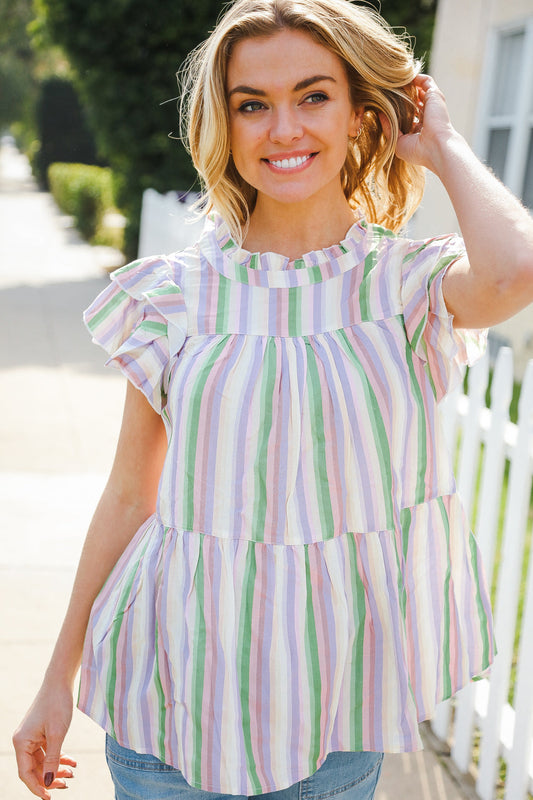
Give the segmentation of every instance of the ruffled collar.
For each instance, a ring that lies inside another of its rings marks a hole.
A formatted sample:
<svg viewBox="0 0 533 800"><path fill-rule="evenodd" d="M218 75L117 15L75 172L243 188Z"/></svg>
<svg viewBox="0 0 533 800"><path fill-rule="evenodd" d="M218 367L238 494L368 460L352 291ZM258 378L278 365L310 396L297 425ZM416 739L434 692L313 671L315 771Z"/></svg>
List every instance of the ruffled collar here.
<svg viewBox="0 0 533 800"><path fill-rule="evenodd" d="M268 286L293 286L319 282L356 266L364 257L364 243L367 228L364 218L354 222L341 242L326 248L309 252L292 261L287 257L274 252L252 253L238 246L232 238L227 224L218 214L214 213L209 216L207 224L199 243L200 250L214 268L225 276L245 283Z"/></svg>

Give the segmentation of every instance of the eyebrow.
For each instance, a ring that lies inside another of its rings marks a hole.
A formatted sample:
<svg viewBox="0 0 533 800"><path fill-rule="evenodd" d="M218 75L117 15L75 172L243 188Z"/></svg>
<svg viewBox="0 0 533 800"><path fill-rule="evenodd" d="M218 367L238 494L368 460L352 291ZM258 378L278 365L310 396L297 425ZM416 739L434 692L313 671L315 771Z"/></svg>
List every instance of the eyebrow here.
<svg viewBox="0 0 533 800"><path fill-rule="evenodd" d="M315 75L298 82L293 88L293 92L299 91L305 89L314 84L323 81L330 81L336 84L336 80L332 76L324 75ZM268 94L263 90L244 85L239 85L231 90L228 94L229 97L236 93L247 94L262 97L264 97Z"/></svg>

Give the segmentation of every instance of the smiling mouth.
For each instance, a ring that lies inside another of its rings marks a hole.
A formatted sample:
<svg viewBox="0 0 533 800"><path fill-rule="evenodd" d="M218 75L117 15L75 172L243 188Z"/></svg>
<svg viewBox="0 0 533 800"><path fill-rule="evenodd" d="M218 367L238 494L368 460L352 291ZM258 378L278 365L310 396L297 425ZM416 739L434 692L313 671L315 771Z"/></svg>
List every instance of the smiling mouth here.
<svg viewBox="0 0 533 800"><path fill-rule="evenodd" d="M293 169L301 166L307 162L316 155L316 153L312 153L306 156L301 156L286 158L279 160L274 160L264 159L268 163L273 166L279 169Z"/></svg>

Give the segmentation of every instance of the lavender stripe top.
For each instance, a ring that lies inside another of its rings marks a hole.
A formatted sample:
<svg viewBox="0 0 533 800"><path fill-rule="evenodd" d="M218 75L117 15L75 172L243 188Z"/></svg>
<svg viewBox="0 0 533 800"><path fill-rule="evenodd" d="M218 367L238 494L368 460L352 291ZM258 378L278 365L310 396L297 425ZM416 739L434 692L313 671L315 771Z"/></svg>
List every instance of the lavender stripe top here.
<svg viewBox="0 0 533 800"><path fill-rule="evenodd" d="M461 377L461 366L483 351L484 334L454 330L441 293L445 269L465 251L455 235L415 242L359 220L340 244L290 262L279 254L251 254L235 246L224 223L215 216L194 248L168 256L142 259L113 273L112 281L85 313L91 334L164 419L169 448L160 481L157 510L136 533L94 603L84 647L79 706L124 746L153 755L180 769L191 786L214 792L248 795L280 790L313 773L333 750L409 751L421 747L417 725L444 699L490 665L494 651L491 614L478 549L465 518L439 424L437 403Z"/></svg>

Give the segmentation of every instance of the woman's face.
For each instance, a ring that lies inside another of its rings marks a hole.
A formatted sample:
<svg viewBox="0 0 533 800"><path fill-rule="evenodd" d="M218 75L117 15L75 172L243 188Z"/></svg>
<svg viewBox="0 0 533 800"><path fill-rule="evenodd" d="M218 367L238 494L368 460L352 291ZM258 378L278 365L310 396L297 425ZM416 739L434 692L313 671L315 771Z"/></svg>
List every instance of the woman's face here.
<svg viewBox="0 0 533 800"><path fill-rule="evenodd" d="M315 197L327 202L331 194L341 193L340 172L347 154L348 137L357 134L363 110L352 108L345 69L340 59L304 32L287 29L268 37L260 37L241 40L235 47L228 64L227 83L232 157L239 174L258 191L258 202L267 199L282 203L300 203Z"/></svg>

